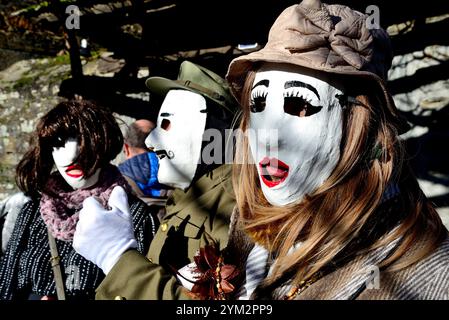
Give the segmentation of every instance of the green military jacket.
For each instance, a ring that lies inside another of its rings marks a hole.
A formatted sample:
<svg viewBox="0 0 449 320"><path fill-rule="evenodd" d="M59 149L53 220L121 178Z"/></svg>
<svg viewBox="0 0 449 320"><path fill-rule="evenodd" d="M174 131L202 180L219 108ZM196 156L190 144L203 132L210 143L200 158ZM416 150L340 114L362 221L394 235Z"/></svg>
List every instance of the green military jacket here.
<svg viewBox="0 0 449 320"><path fill-rule="evenodd" d="M173 272L191 262L198 249L205 246L208 236L217 241L221 248L226 247L228 240L229 221L235 204L235 199L231 183L231 165L222 165L205 175L195 182L186 191L176 190L167 201L166 213L145 257L134 250L130 250L124 253L116 264L111 270L96 291L96 299L188 299Z"/></svg>

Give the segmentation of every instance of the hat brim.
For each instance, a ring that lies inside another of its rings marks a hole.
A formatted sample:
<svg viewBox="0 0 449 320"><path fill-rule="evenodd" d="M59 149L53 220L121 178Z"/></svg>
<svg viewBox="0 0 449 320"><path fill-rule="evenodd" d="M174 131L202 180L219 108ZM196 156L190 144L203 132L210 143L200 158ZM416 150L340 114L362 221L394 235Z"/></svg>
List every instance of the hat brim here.
<svg viewBox="0 0 449 320"><path fill-rule="evenodd" d="M194 91L192 89L182 85L172 80L166 78L160 77L151 77L146 80L145 83L151 94L152 93L162 97L166 95L168 91L172 90L173 89L181 89L190 91Z"/></svg>

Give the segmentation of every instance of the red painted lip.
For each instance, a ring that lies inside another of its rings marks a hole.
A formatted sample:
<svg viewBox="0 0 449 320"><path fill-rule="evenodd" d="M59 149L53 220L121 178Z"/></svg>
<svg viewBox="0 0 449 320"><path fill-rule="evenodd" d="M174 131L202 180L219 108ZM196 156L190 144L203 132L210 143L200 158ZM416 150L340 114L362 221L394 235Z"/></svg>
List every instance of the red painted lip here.
<svg viewBox="0 0 449 320"><path fill-rule="evenodd" d="M275 158L271 158L265 157L259 163L260 172L262 180L267 187L271 188L276 186L283 182L287 178L289 170L289 166L283 162Z"/></svg>
<svg viewBox="0 0 449 320"><path fill-rule="evenodd" d="M79 178L83 176L84 174L81 168L77 165L69 165L65 171L68 176L74 178Z"/></svg>

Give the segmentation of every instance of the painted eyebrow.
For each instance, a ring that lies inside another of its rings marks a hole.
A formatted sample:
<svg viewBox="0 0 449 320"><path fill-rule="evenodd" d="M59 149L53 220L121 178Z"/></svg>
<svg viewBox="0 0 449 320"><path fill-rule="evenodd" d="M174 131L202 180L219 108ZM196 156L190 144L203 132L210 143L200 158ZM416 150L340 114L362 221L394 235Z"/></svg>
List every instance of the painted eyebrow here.
<svg viewBox="0 0 449 320"><path fill-rule="evenodd" d="M262 85L268 87L269 85L269 80L265 79L266 80L262 80L258 82L253 86L252 90L258 86Z"/></svg>
<svg viewBox="0 0 449 320"><path fill-rule="evenodd" d="M161 115L159 116L164 117L169 117L174 115L172 113L168 113L164 112L166 113L161 113Z"/></svg>
<svg viewBox="0 0 449 320"><path fill-rule="evenodd" d="M293 87L300 87L308 89L314 93L320 101L320 97L318 93L317 89L310 85L306 83L304 83L300 81L287 81L284 86L284 89L287 89Z"/></svg>

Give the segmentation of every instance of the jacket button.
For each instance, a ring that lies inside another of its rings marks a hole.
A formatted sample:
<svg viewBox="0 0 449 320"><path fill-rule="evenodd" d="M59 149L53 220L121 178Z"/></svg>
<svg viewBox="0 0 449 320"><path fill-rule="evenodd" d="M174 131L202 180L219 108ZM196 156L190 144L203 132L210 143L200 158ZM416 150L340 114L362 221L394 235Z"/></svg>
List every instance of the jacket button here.
<svg viewBox="0 0 449 320"><path fill-rule="evenodd" d="M162 232L166 232L168 228L168 227L167 223L163 223L161 226L161 228Z"/></svg>
<svg viewBox="0 0 449 320"><path fill-rule="evenodd" d="M116 300L127 300L125 298L119 295L118 295L113 299Z"/></svg>

